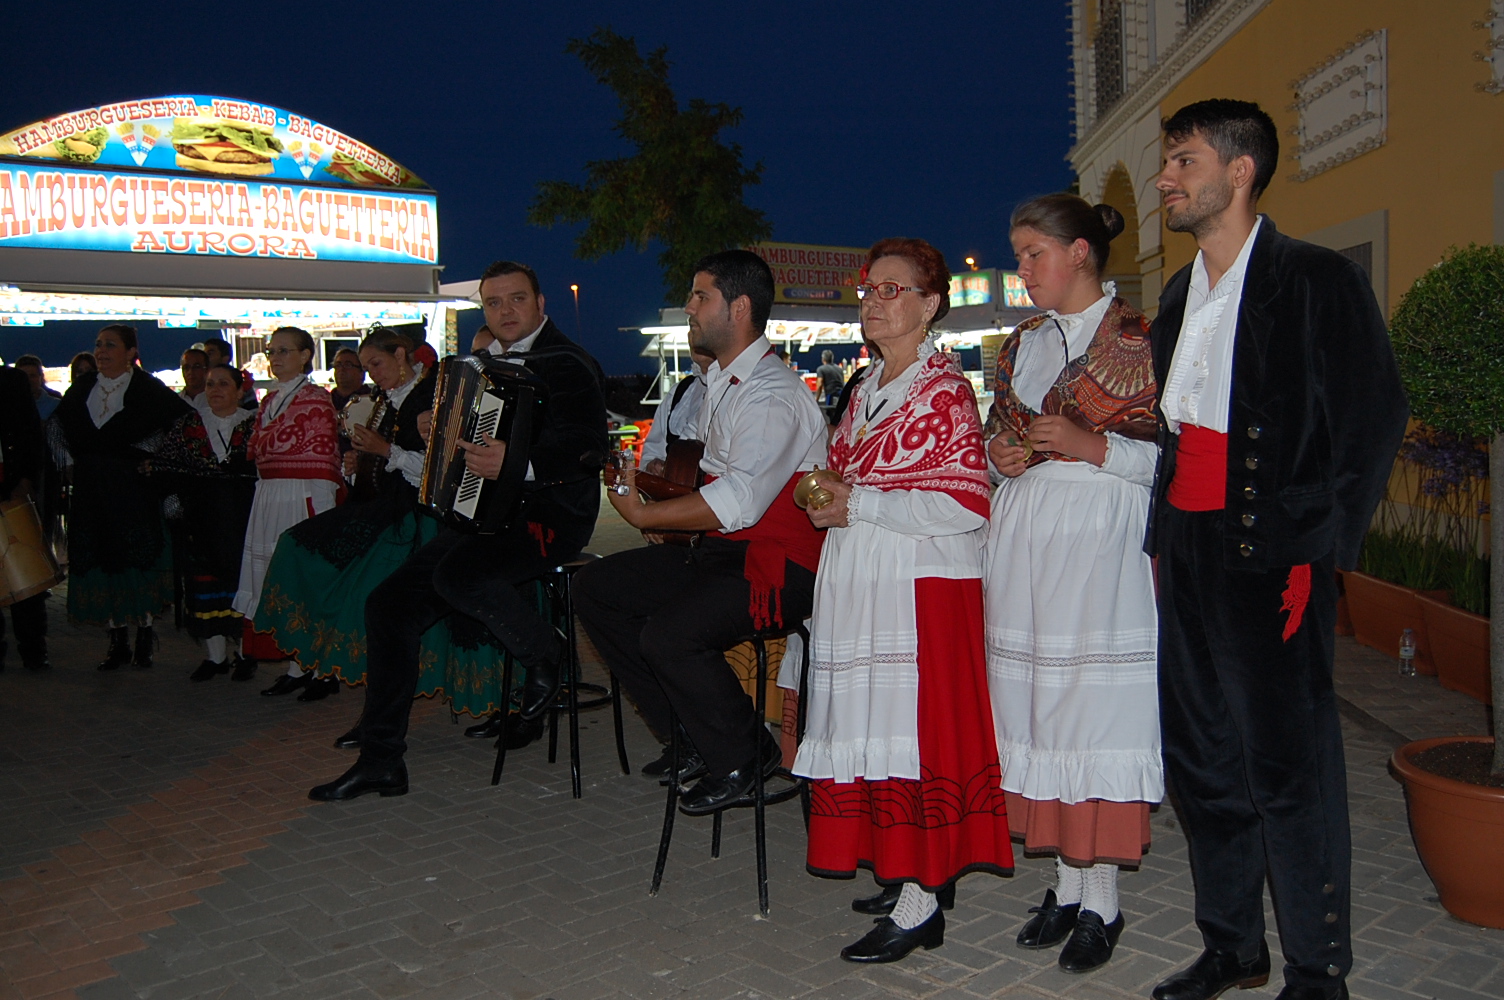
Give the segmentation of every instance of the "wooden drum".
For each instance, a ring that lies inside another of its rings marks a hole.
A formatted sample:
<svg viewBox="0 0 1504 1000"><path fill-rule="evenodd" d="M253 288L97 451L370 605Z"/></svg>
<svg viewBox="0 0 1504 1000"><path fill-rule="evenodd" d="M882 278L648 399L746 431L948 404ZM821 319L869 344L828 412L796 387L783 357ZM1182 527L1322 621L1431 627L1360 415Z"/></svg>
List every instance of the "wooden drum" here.
<svg viewBox="0 0 1504 1000"><path fill-rule="evenodd" d="M0 608L43 592L62 581L63 576L44 538L40 519L32 500L24 499L0 503Z"/></svg>

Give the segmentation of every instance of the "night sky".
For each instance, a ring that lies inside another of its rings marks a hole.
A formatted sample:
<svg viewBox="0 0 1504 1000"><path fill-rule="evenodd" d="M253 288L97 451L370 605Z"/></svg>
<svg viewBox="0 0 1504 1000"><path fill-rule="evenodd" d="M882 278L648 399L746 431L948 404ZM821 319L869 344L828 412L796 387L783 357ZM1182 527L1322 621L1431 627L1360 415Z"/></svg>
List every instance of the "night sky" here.
<svg viewBox="0 0 1504 1000"><path fill-rule="evenodd" d="M572 258L574 229L529 227L523 215L540 179L582 180L585 162L624 155L629 148L612 133L615 98L563 50L567 40L603 24L636 38L642 51L666 44L680 105L695 97L742 107L746 120L730 137L741 144L748 162L763 161L764 180L747 198L771 218L775 240L857 247L894 235L925 237L943 250L955 271L970 254L984 266L1011 266L1005 222L1016 201L1069 185L1068 22L1065 0L1021 0L927 8L911 3L784 2L483 2L345 4L269 2L231 6L160 1L146 5L61 2L22 4L7 10L6 86L0 89L0 132L68 110L121 100L189 92L236 97L283 106L362 139L423 177L439 193L440 256L445 282L472 279L492 258L513 257L537 268L555 321L572 337L577 330L569 283L581 285L581 339L611 374L650 369L638 336L616 328L654 321L663 296L653 248L587 263ZM6 356L40 347L48 364L62 364L33 331L16 330L0 343ZM149 368L175 364L176 336L173 343L145 353Z"/></svg>

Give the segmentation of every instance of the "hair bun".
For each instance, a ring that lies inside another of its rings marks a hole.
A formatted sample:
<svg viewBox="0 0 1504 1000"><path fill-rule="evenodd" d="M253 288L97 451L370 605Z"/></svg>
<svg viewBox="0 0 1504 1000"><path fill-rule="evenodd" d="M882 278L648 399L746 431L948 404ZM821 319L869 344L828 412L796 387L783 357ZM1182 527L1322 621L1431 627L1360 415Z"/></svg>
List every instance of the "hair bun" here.
<svg viewBox="0 0 1504 1000"><path fill-rule="evenodd" d="M1124 231L1126 225L1123 215L1114 207L1107 204L1098 204L1093 207L1100 216L1109 235L1109 239L1114 239Z"/></svg>

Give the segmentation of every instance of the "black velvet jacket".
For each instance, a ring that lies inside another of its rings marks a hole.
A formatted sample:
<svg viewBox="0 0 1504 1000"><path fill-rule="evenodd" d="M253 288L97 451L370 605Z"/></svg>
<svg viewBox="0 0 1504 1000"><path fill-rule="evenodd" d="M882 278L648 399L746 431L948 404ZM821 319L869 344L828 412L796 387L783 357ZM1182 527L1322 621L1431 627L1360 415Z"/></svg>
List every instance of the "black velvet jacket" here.
<svg viewBox="0 0 1504 1000"><path fill-rule="evenodd" d="M40 490L44 461L44 440L41 422L26 373L18 369L0 366L0 500L7 500L24 479L35 490Z"/></svg>
<svg viewBox="0 0 1504 1000"><path fill-rule="evenodd" d="M1363 269L1339 253L1281 235L1266 215L1252 249L1241 297L1234 348L1225 508L1222 512L1224 562L1228 569L1261 570L1312 563L1332 554L1339 568L1353 568L1374 511L1384 493L1408 417L1408 406L1382 315ZM1191 269L1189 264L1167 282L1151 332L1156 377L1162 394L1184 318ZM1166 428L1161 411L1160 450L1145 550L1156 555L1156 529L1167 508L1166 492L1174 473L1178 436Z"/></svg>

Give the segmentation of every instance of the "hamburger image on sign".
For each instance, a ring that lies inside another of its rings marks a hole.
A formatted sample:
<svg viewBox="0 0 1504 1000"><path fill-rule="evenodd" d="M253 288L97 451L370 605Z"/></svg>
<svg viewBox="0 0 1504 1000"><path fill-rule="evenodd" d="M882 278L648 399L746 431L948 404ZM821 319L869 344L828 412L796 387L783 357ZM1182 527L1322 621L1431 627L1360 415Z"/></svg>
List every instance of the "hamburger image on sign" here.
<svg viewBox="0 0 1504 1000"><path fill-rule="evenodd" d="M176 164L181 168L228 176L260 176L272 173L274 160L284 148L269 126L217 118L197 116L175 118L170 140L176 152Z"/></svg>
<svg viewBox="0 0 1504 1000"><path fill-rule="evenodd" d="M78 132L43 145L32 151L29 155L62 160L77 163L92 163L98 160L108 139L108 130L102 126Z"/></svg>

